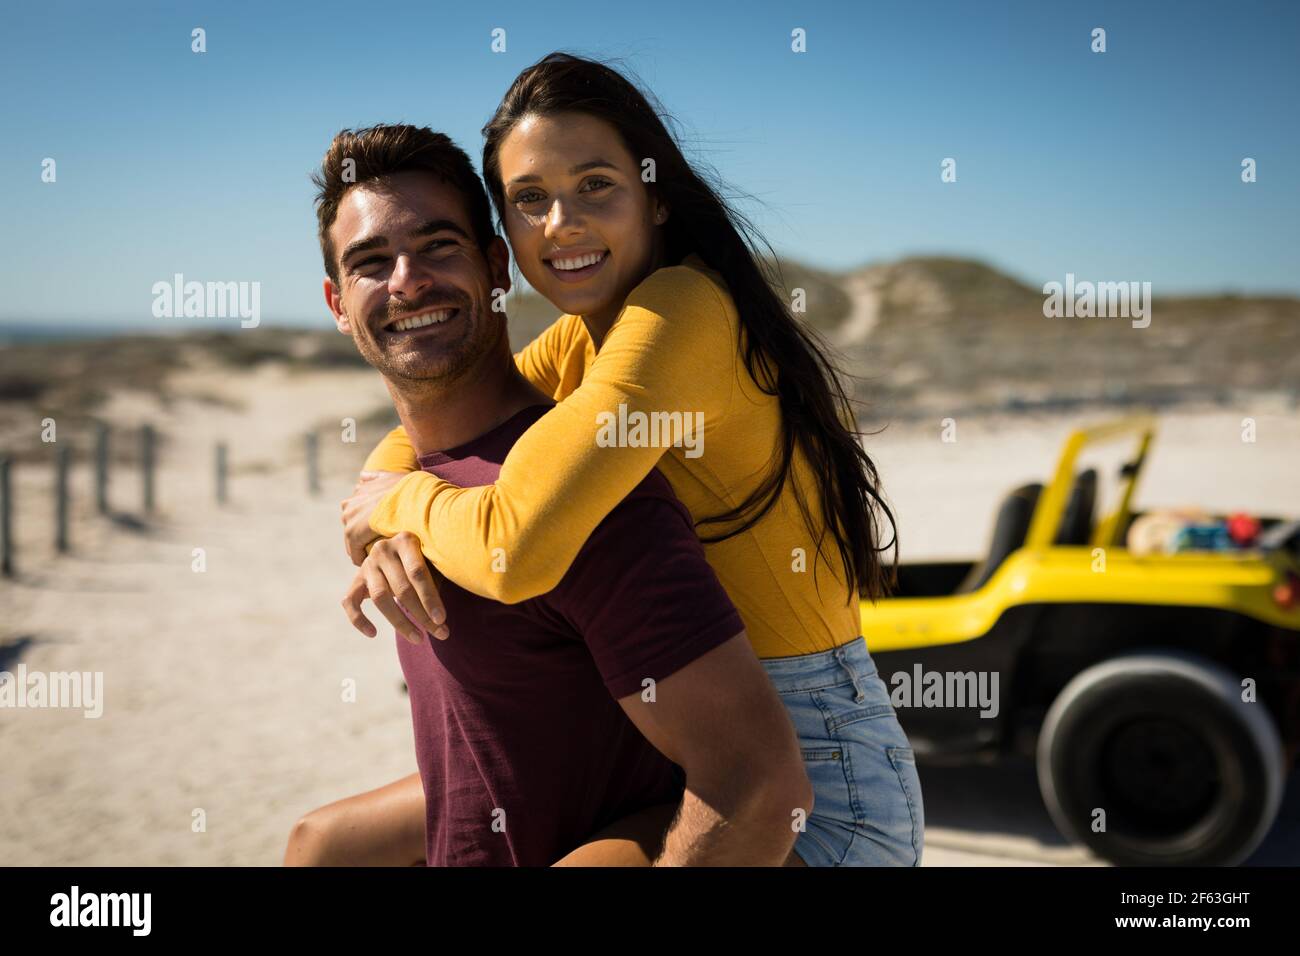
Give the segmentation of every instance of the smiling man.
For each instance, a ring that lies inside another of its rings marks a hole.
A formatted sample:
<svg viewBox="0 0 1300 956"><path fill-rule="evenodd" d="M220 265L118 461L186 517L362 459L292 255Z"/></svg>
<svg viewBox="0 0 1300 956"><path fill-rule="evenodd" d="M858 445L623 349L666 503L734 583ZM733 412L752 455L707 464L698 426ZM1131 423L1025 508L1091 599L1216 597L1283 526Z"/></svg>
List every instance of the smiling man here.
<svg viewBox="0 0 1300 956"><path fill-rule="evenodd" d="M656 862L679 864L782 864L795 841L791 823L813 800L792 726L694 532L690 516L655 470L595 530L558 586L542 597L505 605L441 580L438 589L446 620L428 620L416 596L391 593L382 568L424 562L414 535L377 543L361 570L371 597L401 633L396 644L410 693L424 807L424 857L429 865L548 865L614 822L665 806L676 810ZM364 358L381 373L424 469L462 487L491 483L514 440L554 406L521 375L510 353L505 314L491 307L509 287L507 246L492 230L487 197L465 154L443 135L411 126L379 126L337 135L317 176L319 235L326 268L325 297L340 332L350 335ZM288 862L409 861L415 827L392 822L392 801L378 791L375 799L355 798L344 812L317 811L296 827L286 858ZM404 622L427 623L439 641Z"/></svg>

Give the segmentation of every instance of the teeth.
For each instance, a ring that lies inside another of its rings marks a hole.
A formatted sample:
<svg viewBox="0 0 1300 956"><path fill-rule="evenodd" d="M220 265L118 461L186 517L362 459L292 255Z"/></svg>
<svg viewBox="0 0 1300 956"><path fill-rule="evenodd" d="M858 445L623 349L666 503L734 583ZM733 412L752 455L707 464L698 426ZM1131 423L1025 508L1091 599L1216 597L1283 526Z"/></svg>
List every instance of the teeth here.
<svg viewBox="0 0 1300 956"><path fill-rule="evenodd" d="M450 309L444 309L423 313L400 320L390 327L395 331L406 331L444 322L451 316L454 310Z"/></svg>
<svg viewBox="0 0 1300 956"><path fill-rule="evenodd" d="M567 259L562 259L556 258L551 260L552 267L565 271L574 270L592 265L604 258L605 252L599 253L592 253L575 258Z"/></svg>

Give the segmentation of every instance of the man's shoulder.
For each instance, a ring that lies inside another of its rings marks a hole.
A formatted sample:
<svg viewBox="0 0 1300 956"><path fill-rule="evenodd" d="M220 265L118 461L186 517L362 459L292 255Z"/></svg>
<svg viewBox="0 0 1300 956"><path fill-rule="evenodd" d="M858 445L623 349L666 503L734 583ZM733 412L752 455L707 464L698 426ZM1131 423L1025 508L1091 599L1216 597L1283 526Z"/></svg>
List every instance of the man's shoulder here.
<svg viewBox="0 0 1300 956"><path fill-rule="evenodd" d="M604 517L580 549L570 570L577 566L602 566L612 568L659 554L679 558L686 552L702 551L689 511L676 495L666 477L656 467Z"/></svg>
<svg viewBox="0 0 1300 956"><path fill-rule="evenodd" d="M661 681L744 630L743 622L707 559L686 507L676 498L666 478L655 469L641 481L596 528L556 588L548 596L550 606L567 620L590 648L610 694L618 700L643 688L646 677Z"/></svg>

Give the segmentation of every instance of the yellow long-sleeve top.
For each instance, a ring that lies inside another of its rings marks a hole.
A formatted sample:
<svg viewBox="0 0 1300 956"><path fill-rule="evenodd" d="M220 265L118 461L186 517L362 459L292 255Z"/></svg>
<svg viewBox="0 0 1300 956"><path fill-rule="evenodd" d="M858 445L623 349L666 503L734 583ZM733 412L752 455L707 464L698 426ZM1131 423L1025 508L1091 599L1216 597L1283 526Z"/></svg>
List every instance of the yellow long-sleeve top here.
<svg viewBox="0 0 1300 956"><path fill-rule="evenodd" d="M415 533L427 558L451 581L484 597L512 603L548 592L558 583L597 524L657 465L696 521L728 511L744 500L772 469L781 434L778 399L761 391L745 367L736 307L721 278L694 255L680 265L658 269L633 290L598 352L580 316L564 315L514 358L523 375L559 403L526 431L509 452L493 485L463 489L420 470L406 431L397 427L370 453L367 470L410 471L376 507L369 522L377 534ZM801 514L789 480L775 506L749 530L721 542L705 544L706 557L737 608L759 658L792 656L825 650L853 640L859 633L857 597L849 600L843 564L833 537L827 534L818 560L816 542ZM639 415L668 412L703 425L702 435L686 433L679 447L663 447L675 437L635 428ZM820 499L807 462L796 446L794 473L815 519L821 518ZM696 530L709 537L730 526L704 525Z"/></svg>

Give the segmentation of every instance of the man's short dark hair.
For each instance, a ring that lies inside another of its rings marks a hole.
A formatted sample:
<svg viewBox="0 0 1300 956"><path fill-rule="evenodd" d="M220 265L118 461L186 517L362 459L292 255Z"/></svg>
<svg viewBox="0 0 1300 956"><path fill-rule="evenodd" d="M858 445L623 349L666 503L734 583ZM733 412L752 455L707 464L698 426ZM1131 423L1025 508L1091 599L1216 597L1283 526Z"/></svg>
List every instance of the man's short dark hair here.
<svg viewBox="0 0 1300 956"><path fill-rule="evenodd" d="M475 241L484 251L495 236L487 193L468 156L448 137L429 128L403 124L381 124L359 130L344 129L335 136L323 159L320 170L311 176L319 191L316 198L318 235L326 271L335 285L340 283L329 233L344 195L352 187L408 171L424 171L432 173L458 190L463 197Z"/></svg>

